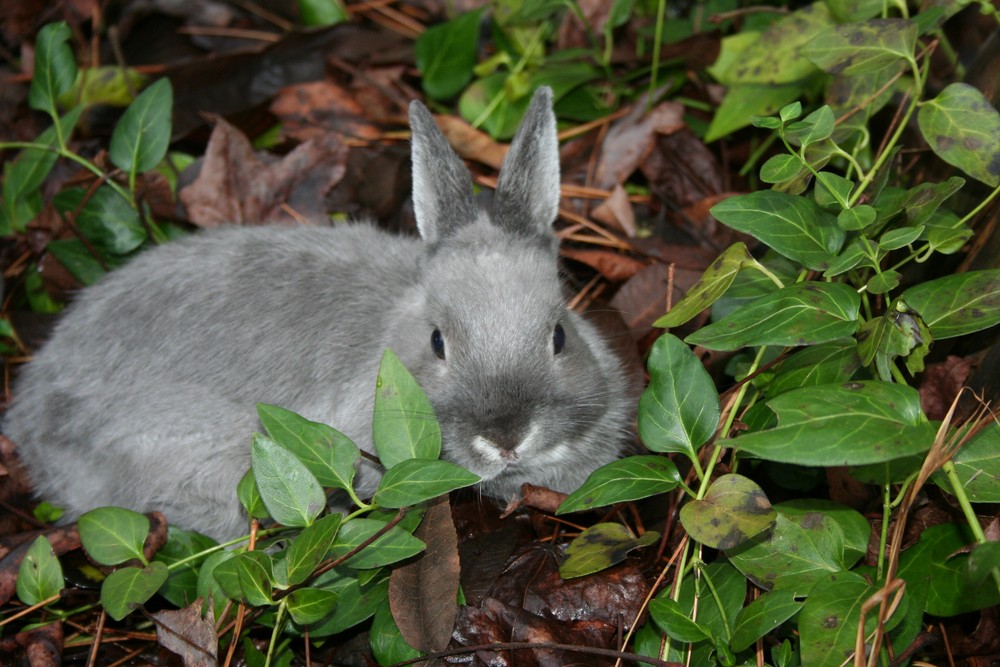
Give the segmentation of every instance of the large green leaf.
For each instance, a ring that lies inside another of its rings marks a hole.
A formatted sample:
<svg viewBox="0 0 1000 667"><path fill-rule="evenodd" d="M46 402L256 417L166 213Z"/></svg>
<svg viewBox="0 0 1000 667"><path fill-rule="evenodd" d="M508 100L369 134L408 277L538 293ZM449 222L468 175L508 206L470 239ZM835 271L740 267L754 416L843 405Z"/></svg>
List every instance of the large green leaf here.
<svg viewBox="0 0 1000 667"><path fill-rule="evenodd" d="M1000 425L993 422L968 442L953 458L955 472L962 487L971 502L993 503L1000 502ZM931 479L945 491L953 494L954 490L945 474L939 471Z"/></svg>
<svg viewBox="0 0 1000 667"><path fill-rule="evenodd" d="M907 305L918 313L936 340L959 336L985 329L1000 323L1000 269L973 271L947 276L919 284L904 291L900 297Z"/></svg>
<svg viewBox="0 0 1000 667"><path fill-rule="evenodd" d="M737 242L725 250L704 272L701 277L671 309L668 313L654 322L655 327L675 327L684 324L717 301L730 287L741 269L758 265L757 261L751 256L744 243Z"/></svg>
<svg viewBox="0 0 1000 667"><path fill-rule="evenodd" d="M936 616L949 617L994 606L1000 604L1000 590L990 578L984 583L969 567L970 553L960 553L974 541L966 527L955 524L941 524L925 529L921 534L918 546L926 542L926 556L930 563L930 580L925 612ZM901 569L904 562L901 557Z"/></svg>
<svg viewBox="0 0 1000 667"><path fill-rule="evenodd" d="M734 651L742 651L750 647L755 641L797 614L804 604L804 597L792 589L776 589L766 592L739 611L735 618L731 646Z"/></svg>
<svg viewBox="0 0 1000 667"><path fill-rule="evenodd" d="M316 623L331 615L335 611L339 598L339 594L331 591L312 588L301 588L292 592L287 599L288 611L296 623L303 625Z"/></svg>
<svg viewBox="0 0 1000 667"><path fill-rule="evenodd" d="M835 255L840 251L846 237L835 216L825 211L810 199L771 190L764 190L729 198L713 206L710 212L716 219L734 229L751 235L786 257L799 262L808 268L821 271L827 268Z"/></svg>
<svg viewBox="0 0 1000 667"><path fill-rule="evenodd" d="M77 75L77 68L69 41L73 34L66 22L60 21L42 26L35 39L34 74L28 96L29 106L34 109L47 112L52 118L57 118L56 100L75 83Z"/></svg>
<svg viewBox="0 0 1000 667"><path fill-rule="evenodd" d="M168 580L159 590L159 594L179 608L189 604L199 596L197 590L198 573L203 559L197 555L216 546L217 542L210 537L169 525L168 542L154 554L154 560L162 562L170 568Z"/></svg>
<svg viewBox="0 0 1000 667"><path fill-rule="evenodd" d="M558 508L557 514L564 514L609 505L614 503L632 501L667 492L677 487L681 480L679 471L673 462L663 456L651 455L640 455L628 457L614 461L594 471L580 488L573 492Z"/></svg>
<svg viewBox="0 0 1000 667"><path fill-rule="evenodd" d="M845 339L807 347L796 352L790 356L781 364L767 388L767 395L772 398L786 392L804 387L845 382L853 377L861 365L854 339Z"/></svg>
<svg viewBox="0 0 1000 667"><path fill-rule="evenodd" d="M128 107L112 133L109 148L109 157L114 164L129 174L131 180L136 174L145 172L156 166L165 157L171 135L171 113L173 105L173 96L169 78L163 77L141 92Z"/></svg>
<svg viewBox="0 0 1000 667"><path fill-rule="evenodd" d="M678 452L693 457L697 449L713 435L718 425L720 410L718 396L713 382L701 362L682 341L670 334L664 334L653 345L649 358L650 383L640 398L638 424L640 437L650 450L658 452Z"/></svg>
<svg viewBox="0 0 1000 667"><path fill-rule="evenodd" d="M924 103L919 110L917 119L921 131L928 144L940 158L974 178L994 187L1000 184L1000 121L1000 115L979 90L965 83L957 82L949 85L935 98Z"/></svg>
<svg viewBox="0 0 1000 667"><path fill-rule="evenodd" d="M315 478L296 456L268 437L255 433L251 444L252 468L261 497L271 516L280 524L292 527L304 527L310 525L326 506L326 496Z"/></svg>
<svg viewBox="0 0 1000 667"><path fill-rule="evenodd" d="M117 570L109 575L102 585L101 592L101 604L114 620L119 621L152 597L167 579L169 573L165 564L159 561L153 561L143 568L128 567Z"/></svg>
<svg viewBox="0 0 1000 667"><path fill-rule="evenodd" d="M798 617L798 627L800 635L802 664L818 667L840 667L846 663L851 665L862 604L878 590L861 575L853 572L842 572L828 575L819 581L810 593ZM875 624L877 614L870 614L865 627Z"/></svg>
<svg viewBox="0 0 1000 667"><path fill-rule="evenodd" d="M876 19L840 25L828 29L818 35L802 48L801 54L829 73L849 75L868 74L896 65L899 61L913 56L917 33L917 24L905 19Z"/></svg>
<svg viewBox="0 0 1000 667"><path fill-rule="evenodd" d="M917 391L905 385L868 381L808 387L783 394L766 403L778 416L778 427L769 430L745 434L734 439L721 441L721 445L734 447L759 458L808 466L837 466L876 463L928 451L933 441L935 431L922 414Z"/></svg>
<svg viewBox="0 0 1000 667"><path fill-rule="evenodd" d="M481 480L478 476L455 464L440 460L410 459L397 464L385 473L373 498L374 502L383 507L398 508L414 505L457 489L472 485Z"/></svg>
<svg viewBox="0 0 1000 667"><path fill-rule="evenodd" d="M356 471L356 464L361 455L357 446L346 436L329 426L308 420L293 412L273 405L257 404L257 413L269 436L286 449L294 453L316 478L322 486L347 490L351 488Z"/></svg>
<svg viewBox="0 0 1000 667"><path fill-rule="evenodd" d="M737 474L725 474L714 481L703 498L690 501L681 508L680 519L687 533L695 540L709 547L717 549L732 549L771 527L774 523L776 514L763 490L752 480Z"/></svg>
<svg viewBox="0 0 1000 667"><path fill-rule="evenodd" d="M628 553L635 549L655 544L660 538L659 532L649 531L636 538L625 526L617 523L598 523L586 529L569 544L565 558L560 566L560 576L565 579L579 577L606 569L624 560Z"/></svg>
<svg viewBox="0 0 1000 667"><path fill-rule="evenodd" d="M798 346L823 343L852 335L859 326L860 299L856 291L841 283L802 282L792 285L766 295L736 310L720 320L700 329L686 338L686 342L717 350L736 350L742 347L765 345Z"/></svg>
<svg viewBox="0 0 1000 667"><path fill-rule="evenodd" d="M26 605L31 606L39 603L59 594L64 585L62 568L60 563L54 554L51 545L44 535L39 535L29 548L20 565L16 581L16 591L19 600Z"/></svg>
<svg viewBox="0 0 1000 667"><path fill-rule="evenodd" d="M908 368L914 373L923 371L923 360L929 350L932 337L924 321L901 300L896 300L882 316L867 321L862 327L857 336L858 343L857 350L863 364L868 366L874 361L880 379L887 382L892 381L892 364L896 357L905 357Z"/></svg>
<svg viewBox="0 0 1000 667"><path fill-rule="evenodd" d="M414 45L414 52L417 68L421 72L423 88L429 97L439 100L449 99L458 94L472 78L477 55L479 28L483 10L480 9L462 14L450 21L430 27L419 36Z"/></svg>
<svg viewBox="0 0 1000 667"><path fill-rule="evenodd" d="M372 424L372 433L374 444L382 464L389 469L402 461L415 458L428 459L439 459L441 448L441 432L432 407L424 392L415 379L391 350L386 350L381 361L376 386L375 405Z"/></svg>
<svg viewBox="0 0 1000 667"><path fill-rule="evenodd" d="M331 547L333 540L341 525L344 516L339 514L331 514L319 519L310 526L303 529L294 539L289 546L286 553L286 568L288 584L296 585L304 582L325 557Z"/></svg>
<svg viewBox="0 0 1000 667"><path fill-rule="evenodd" d="M148 233L136 209L118 193L108 186L102 186L97 189L80 210L77 223L84 235L96 246L103 251L115 255L124 255L136 249L146 240Z"/></svg>
<svg viewBox="0 0 1000 667"><path fill-rule="evenodd" d="M224 560L216 565L212 572L214 579L227 597L253 606L264 606L272 604L273 564L271 557L261 551L250 551L235 554L232 558Z"/></svg>
<svg viewBox="0 0 1000 667"><path fill-rule="evenodd" d="M116 565L132 559L137 559L144 562L143 546L150 529L149 519L144 515L131 510L114 507L97 508L84 514L78 519L78 527L82 544L88 555L101 565Z"/></svg>
<svg viewBox="0 0 1000 667"><path fill-rule="evenodd" d="M424 549L425 543L396 526L382 534L370 544L346 560L345 565L355 569L369 569L398 562L416 554ZM329 556L333 558L338 558L350 552L379 532L385 530L386 523L379 520L356 518L343 525L334 540Z"/></svg>

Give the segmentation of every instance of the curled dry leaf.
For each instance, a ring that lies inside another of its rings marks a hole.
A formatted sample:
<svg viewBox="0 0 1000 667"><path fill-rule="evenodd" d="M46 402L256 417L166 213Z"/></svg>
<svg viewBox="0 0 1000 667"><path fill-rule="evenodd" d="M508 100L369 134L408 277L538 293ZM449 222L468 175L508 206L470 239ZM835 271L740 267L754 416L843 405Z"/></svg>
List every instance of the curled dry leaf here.
<svg viewBox="0 0 1000 667"><path fill-rule="evenodd" d="M724 190L724 175L720 163L701 140L685 127L679 126L656 131L653 145L640 166L643 173L647 179L652 193L659 201L682 207L687 207Z"/></svg>
<svg viewBox="0 0 1000 667"><path fill-rule="evenodd" d="M585 249L569 247L563 247L560 252L566 258L583 263L598 271L602 276L612 282L620 282L630 279L646 267L645 263L631 256L608 250Z"/></svg>
<svg viewBox="0 0 1000 667"><path fill-rule="evenodd" d="M270 110L281 122L283 133L301 142L322 137L326 133L332 132L347 138L370 140L377 139L381 133L376 127L365 120L365 110L356 100L352 92L332 81L326 80L293 85L282 89L270 106Z"/></svg>
<svg viewBox="0 0 1000 667"><path fill-rule="evenodd" d="M193 182L180 190L179 196L187 211L190 221L200 226L209 227L230 223L255 224L266 222L294 222L294 217L282 207L288 207L307 219L321 219L325 216L324 197L343 177L348 153L346 147L335 135L325 134L304 142L278 161L257 155L246 136L219 117L210 139L200 173Z"/></svg>
<svg viewBox="0 0 1000 667"><path fill-rule="evenodd" d="M617 228L624 232L628 238L635 238L635 214L626 192L620 184L616 184L609 198L593 210L592 215L594 219Z"/></svg>
<svg viewBox="0 0 1000 667"><path fill-rule="evenodd" d="M458 116L435 116L438 124L449 143L463 159L473 160L493 168L499 170L508 149L507 145L496 142L485 133L475 128Z"/></svg>
<svg viewBox="0 0 1000 667"><path fill-rule="evenodd" d="M627 115L613 124L604 139L593 185L598 188L609 189L624 182L645 160L653 148L656 132L668 132L683 127L684 106L675 102L663 102L647 112L644 98L636 102L634 109Z"/></svg>
<svg viewBox="0 0 1000 667"><path fill-rule="evenodd" d="M164 610L150 615L157 627L157 640L160 645L182 657L185 667L209 667L217 664L218 636L211 618L201 614L201 610L204 605L203 599L199 598L186 607L176 610Z"/></svg>

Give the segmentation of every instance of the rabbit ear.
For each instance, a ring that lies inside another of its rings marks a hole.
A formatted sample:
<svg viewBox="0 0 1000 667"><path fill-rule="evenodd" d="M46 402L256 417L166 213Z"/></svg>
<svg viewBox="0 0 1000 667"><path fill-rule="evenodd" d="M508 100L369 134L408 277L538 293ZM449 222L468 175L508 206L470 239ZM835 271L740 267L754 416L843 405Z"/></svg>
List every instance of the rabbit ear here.
<svg viewBox="0 0 1000 667"><path fill-rule="evenodd" d="M494 223L513 232L551 235L551 226L557 216L560 197L560 178L558 144L555 116L552 109L552 90L548 87L540 87L536 91L517 131L500 172L496 194L493 203Z"/></svg>
<svg viewBox="0 0 1000 667"><path fill-rule="evenodd" d="M409 107L409 117L412 134L412 164L413 198L416 221L421 236L427 243L434 243L447 236L455 229L476 219L478 211L472 196L472 181L466 166L449 145L431 114L424 105L414 100Z"/></svg>

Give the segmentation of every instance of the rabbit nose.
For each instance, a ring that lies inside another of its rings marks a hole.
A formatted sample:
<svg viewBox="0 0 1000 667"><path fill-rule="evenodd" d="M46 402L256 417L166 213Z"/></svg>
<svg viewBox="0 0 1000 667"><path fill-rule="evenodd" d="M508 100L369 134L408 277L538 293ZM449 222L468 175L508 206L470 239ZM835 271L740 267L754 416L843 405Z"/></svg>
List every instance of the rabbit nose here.
<svg viewBox="0 0 1000 667"><path fill-rule="evenodd" d="M511 452L515 450L522 441L522 437L521 430L509 427L498 426L492 428L484 429L481 434L482 438L504 452Z"/></svg>

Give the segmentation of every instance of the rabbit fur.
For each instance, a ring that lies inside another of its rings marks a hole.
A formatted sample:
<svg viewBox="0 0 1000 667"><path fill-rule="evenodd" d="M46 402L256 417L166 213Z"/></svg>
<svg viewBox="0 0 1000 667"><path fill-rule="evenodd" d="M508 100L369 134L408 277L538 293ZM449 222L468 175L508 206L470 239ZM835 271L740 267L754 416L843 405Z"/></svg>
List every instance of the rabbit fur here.
<svg viewBox="0 0 1000 667"><path fill-rule="evenodd" d="M371 418L378 364L385 348L393 349L427 392L443 430L443 457L482 476L481 491L501 499L515 495L523 481L571 492L596 468L620 456L630 426L632 398L620 362L590 323L566 308L557 268L557 242L551 230L559 202L558 148L550 89L541 88L535 95L502 167L490 216L474 203L470 175L422 104L411 104L414 205L420 239L391 235L370 225L223 227L151 249L81 293L55 329L51 339L24 370L3 430L17 445L38 494L65 508L69 519L102 504L163 511L171 522L219 538L240 535L248 526L234 490L249 466L251 434L260 429L255 404L276 404L342 431L371 453ZM380 477L376 465L363 459L356 484L361 495L373 493Z"/></svg>

